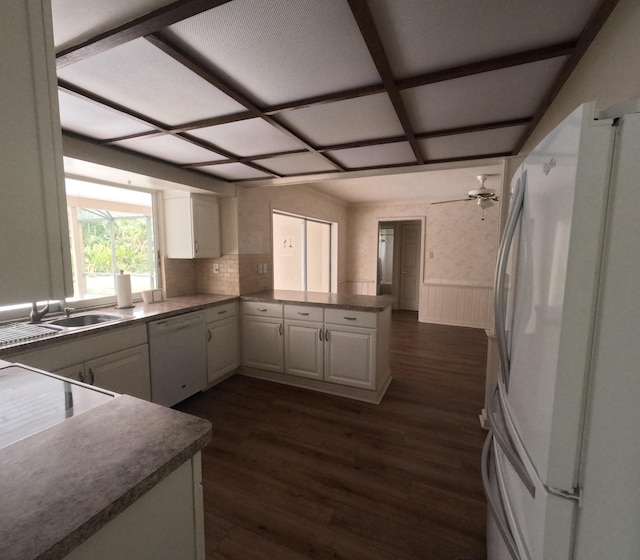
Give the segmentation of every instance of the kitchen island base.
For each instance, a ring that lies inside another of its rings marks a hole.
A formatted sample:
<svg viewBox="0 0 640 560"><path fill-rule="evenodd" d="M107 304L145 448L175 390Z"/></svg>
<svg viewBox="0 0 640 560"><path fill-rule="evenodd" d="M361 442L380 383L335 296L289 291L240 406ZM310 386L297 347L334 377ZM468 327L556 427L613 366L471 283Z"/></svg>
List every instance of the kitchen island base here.
<svg viewBox="0 0 640 560"><path fill-rule="evenodd" d="M284 384L296 387L308 389L333 395L375 404L379 404L382 400L386 391L392 380L391 375L387 375L383 380L380 380L380 387L376 391L354 387L329 383L301 377L296 377L286 374L254 368L245 366L241 366L236 373L246 376Z"/></svg>

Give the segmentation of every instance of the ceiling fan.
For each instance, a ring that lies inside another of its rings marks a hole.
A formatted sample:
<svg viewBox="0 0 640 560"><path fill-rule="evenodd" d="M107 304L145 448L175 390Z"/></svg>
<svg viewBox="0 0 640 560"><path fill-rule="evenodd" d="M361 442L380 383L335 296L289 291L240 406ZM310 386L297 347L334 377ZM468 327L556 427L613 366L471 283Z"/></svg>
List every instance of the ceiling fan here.
<svg viewBox="0 0 640 560"><path fill-rule="evenodd" d="M462 201L477 201L477 204L483 208L483 210L492 206L494 202L499 201L499 198L494 191L485 187L484 184L489 175L478 175L477 178L480 183L480 187L477 189L473 189L468 192L467 198L450 200L444 201L434 202L431 204L439 204Z"/></svg>

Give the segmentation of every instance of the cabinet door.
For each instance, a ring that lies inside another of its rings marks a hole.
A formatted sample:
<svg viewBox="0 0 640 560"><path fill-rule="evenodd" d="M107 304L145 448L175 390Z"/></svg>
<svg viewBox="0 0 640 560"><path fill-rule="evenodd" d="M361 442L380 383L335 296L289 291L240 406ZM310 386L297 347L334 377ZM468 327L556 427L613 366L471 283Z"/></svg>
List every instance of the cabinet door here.
<svg viewBox="0 0 640 560"><path fill-rule="evenodd" d="M237 368L239 364L239 343L238 322L237 317L230 317L230 318L212 323L207 324L207 377L208 383L212 383L221 377Z"/></svg>
<svg viewBox="0 0 640 560"><path fill-rule="evenodd" d="M81 363L52 371L52 373L81 382L85 382L84 371L84 364Z"/></svg>
<svg viewBox="0 0 640 560"><path fill-rule="evenodd" d="M170 474L122 512L67 555L62 560L139 560L143 559L164 560L204 560L204 531L202 525L203 516L200 458L199 454Z"/></svg>
<svg viewBox="0 0 640 560"><path fill-rule="evenodd" d="M0 223L0 235L4 241L0 245L0 305L59 299L73 294L62 158L62 145L57 96L57 86L50 3L38 0L0 1L0 18L2 29L0 36L0 74L3 78L0 118L3 141L0 156L0 176L2 180L2 219Z"/></svg>
<svg viewBox="0 0 640 560"><path fill-rule="evenodd" d="M194 242L194 256L197 258L215 258L220 256L220 239L219 208L217 200L209 196L202 196L192 195L193 236Z"/></svg>
<svg viewBox="0 0 640 560"><path fill-rule="evenodd" d="M122 393L147 400L151 400L149 358L148 345L144 344L140 346L85 362L85 382L119 393Z"/></svg>
<svg viewBox="0 0 640 560"><path fill-rule="evenodd" d="M285 321L285 373L315 379L323 379L323 342L324 332L322 323L299 321Z"/></svg>
<svg viewBox="0 0 640 560"><path fill-rule="evenodd" d="M277 319L248 316L243 317L243 363L247 366L279 372L284 372L283 326L283 320Z"/></svg>
<svg viewBox="0 0 640 560"><path fill-rule="evenodd" d="M369 389L375 389L376 355L376 330L332 326L325 329L325 380L345 385Z"/></svg>

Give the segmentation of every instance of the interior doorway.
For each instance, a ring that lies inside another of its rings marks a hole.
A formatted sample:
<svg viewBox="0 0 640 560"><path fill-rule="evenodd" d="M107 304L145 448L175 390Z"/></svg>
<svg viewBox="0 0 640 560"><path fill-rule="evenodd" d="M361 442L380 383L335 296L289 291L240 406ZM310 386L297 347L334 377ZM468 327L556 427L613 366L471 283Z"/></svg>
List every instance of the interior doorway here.
<svg viewBox="0 0 640 560"><path fill-rule="evenodd" d="M381 221L378 225L378 260L377 293L392 295L394 299L393 308L411 311L418 311L419 307L421 259L422 249L422 220L405 220L403 221Z"/></svg>

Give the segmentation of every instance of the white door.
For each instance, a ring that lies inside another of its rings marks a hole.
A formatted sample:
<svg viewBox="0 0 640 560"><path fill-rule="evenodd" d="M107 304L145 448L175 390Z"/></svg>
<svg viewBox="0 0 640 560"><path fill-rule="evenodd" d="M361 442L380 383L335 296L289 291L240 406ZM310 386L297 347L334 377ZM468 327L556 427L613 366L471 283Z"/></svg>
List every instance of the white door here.
<svg viewBox="0 0 640 560"><path fill-rule="evenodd" d="M212 323L207 324L207 379L210 384L239 366L239 344L238 321L237 317L230 317L230 318Z"/></svg>
<svg viewBox="0 0 640 560"><path fill-rule="evenodd" d="M149 357L148 344L139 346L85 362L85 382L112 391L126 394L147 400L151 400Z"/></svg>
<svg viewBox="0 0 640 560"><path fill-rule="evenodd" d="M315 379L323 379L324 362L323 355L323 342L324 332L322 323L295 321L285 321L285 373Z"/></svg>
<svg viewBox="0 0 640 560"><path fill-rule="evenodd" d="M243 344L243 363L247 366L283 373L284 366L283 321L279 319L245 316L243 320L243 330L242 334Z"/></svg>
<svg viewBox="0 0 640 560"><path fill-rule="evenodd" d="M401 237L400 290L399 305L400 309L405 310L417 311L419 307L419 289L420 259L421 245L420 240L421 226L419 223L413 224L401 224Z"/></svg>
<svg viewBox="0 0 640 560"><path fill-rule="evenodd" d="M584 392L600 255L600 241L607 187L607 177L612 140L611 126L591 126L581 107L547 137L525 160L523 179L525 183L516 274L509 382L503 389L506 406L516 438L522 441L540 476L547 485L570 492L576 487Z"/></svg>
<svg viewBox="0 0 640 560"><path fill-rule="evenodd" d="M368 329L332 326L325 329L325 380L336 383L368 389L375 389L376 353L376 330Z"/></svg>

